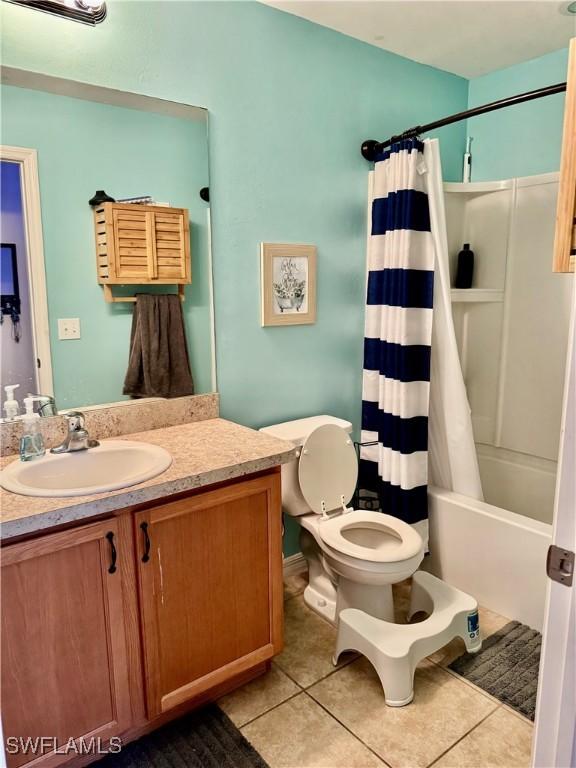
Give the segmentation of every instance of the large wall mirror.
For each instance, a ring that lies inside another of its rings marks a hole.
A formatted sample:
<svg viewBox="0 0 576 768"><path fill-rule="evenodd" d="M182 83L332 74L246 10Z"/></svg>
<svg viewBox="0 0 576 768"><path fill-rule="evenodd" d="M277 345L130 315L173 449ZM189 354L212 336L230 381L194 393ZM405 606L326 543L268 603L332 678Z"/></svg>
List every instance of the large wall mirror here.
<svg viewBox="0 0 576 768"><path fill-rule="evenodd" d="M18 384L17 396L20 401L29 393L53 395L59 410L128 400L122 391L128 364L134 303L108 303L98 282L94 216L88 201L101 189L115 200L144 197L188 211L192 280L184 286L183 315L195 395L216 390L210 234L208 147L208 115L205 109L6 68L2 70L1 225L2 361L1 378L3 400L5 386ZM114 285L116 295L177 291L178 286ZM134 210L143 210L142 204L133 204Z"/></svg>

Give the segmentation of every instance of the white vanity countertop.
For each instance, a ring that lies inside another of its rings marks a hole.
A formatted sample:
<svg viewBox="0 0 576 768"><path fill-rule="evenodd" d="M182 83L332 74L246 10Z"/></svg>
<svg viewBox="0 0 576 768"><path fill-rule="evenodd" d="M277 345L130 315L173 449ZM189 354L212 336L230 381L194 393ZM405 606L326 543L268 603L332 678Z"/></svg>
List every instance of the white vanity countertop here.
<svg viewBox="0 0 576 768"><path fill-rule="evenodd" d="M151 443L165 448L172 456L172 464L165 472L143 483L116 491L89 496L63 497L37 497L18 495L0 488L0 508L1 536L2 540L36 533L57 526L120 510L134 505L157 500L176 494L265 470L294 459L296 449L293 444L220 418L216 418L128 435L117 438ZM2 460L2 468L18 458L13 456Z"/></svg>

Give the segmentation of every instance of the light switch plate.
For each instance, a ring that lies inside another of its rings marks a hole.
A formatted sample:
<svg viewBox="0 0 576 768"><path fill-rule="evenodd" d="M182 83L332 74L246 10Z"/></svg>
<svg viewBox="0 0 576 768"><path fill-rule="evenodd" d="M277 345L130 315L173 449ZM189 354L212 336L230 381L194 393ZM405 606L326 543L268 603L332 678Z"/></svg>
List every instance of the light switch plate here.
<svg viewBox="0 0 576 768"><path fill-rule="evenodd" d="M80 322L79 318L58 318L58 338L61 340L78 339L81 337L80 328Z"/></svg>

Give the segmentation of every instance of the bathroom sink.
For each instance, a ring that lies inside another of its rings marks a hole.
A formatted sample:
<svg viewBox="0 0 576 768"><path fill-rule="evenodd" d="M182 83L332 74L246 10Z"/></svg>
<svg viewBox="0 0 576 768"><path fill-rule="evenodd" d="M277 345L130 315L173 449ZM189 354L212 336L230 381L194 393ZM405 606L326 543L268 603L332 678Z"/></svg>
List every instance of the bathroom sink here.
<svg viewBox="0 0 576 768"><path fill-rule="evenodd" d="M100 442L100 446L86 450L55 455L47 452L45 456L28 462L15 461L0 473L0 485L11 492L27 496L60 497L91 495L126 488L153 478L166 470L172 464L172 458L168 452L159 446L133 441L113 440Z"/></svg>

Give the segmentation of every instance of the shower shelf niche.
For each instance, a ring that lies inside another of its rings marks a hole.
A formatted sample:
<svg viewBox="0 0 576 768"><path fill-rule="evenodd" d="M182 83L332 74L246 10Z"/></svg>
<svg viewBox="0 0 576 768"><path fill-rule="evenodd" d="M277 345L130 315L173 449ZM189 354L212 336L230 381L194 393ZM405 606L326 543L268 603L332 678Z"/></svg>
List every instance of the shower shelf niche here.
<svg viewBox="0 0 576 768"><path fill-rule="evenodd" d="M502 303L504 299L504 289L481 288L459 289L453 288L451 291L451 301L454 303Z"/></svg>
<svg viewBox="0 0 576 768"><path fill-rule="evenodd" d="M470 182L466 183L460 182L444 182L443 186L444 192L455 193L472 196L507 190L512 188L512 179L480 182Z"/></svg>

